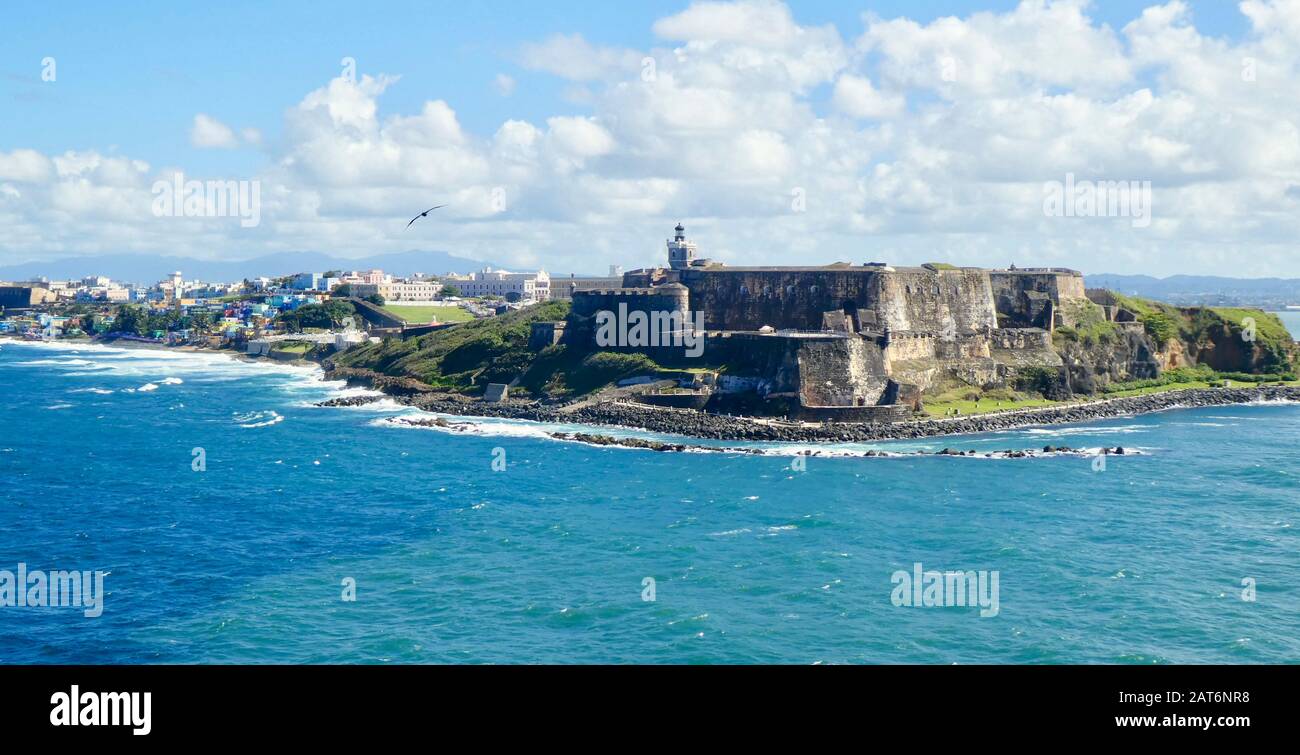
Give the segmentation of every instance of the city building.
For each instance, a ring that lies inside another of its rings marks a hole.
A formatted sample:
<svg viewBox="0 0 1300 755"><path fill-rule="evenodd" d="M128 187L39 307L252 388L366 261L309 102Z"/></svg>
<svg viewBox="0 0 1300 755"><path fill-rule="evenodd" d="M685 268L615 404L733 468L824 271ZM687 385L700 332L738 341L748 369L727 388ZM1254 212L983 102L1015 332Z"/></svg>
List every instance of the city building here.
<svg viewBox="0 0 1300 755"><path fill-rule="evenodd" d="M436 281L391 281L377 284L363 283L351 284L352 295L362 298L377 294L386 301L418 301L422 302L436 300L440 295L443 287L441 283Z"/></svg>
<svg viewBox="0 0 1300 755"><path fill-rule="evenodd" d="M290 284L290 288L301 291L311 291L328 290L323 287L323 276L317 273L300 273L294 277Z"/></svg>
<svg viewBox="0 0 1300 755"><path fill-rule="evenodd" d="M549 300L551 296L551 283L549 275L543 270L535 272L512 272L504 270L495 270L488 267L483 270L466 276L449 275L444 280L459 290L461 296L468 298L497 297L510 301L532 303Z"/></svg>

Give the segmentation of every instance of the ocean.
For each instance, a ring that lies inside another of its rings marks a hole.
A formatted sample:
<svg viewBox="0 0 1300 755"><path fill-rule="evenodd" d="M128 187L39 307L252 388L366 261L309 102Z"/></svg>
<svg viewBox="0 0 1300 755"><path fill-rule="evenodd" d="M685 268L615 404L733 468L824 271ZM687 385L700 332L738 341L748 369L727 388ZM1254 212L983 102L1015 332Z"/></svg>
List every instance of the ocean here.
<svg viewBox="0 0 1300 755"><path fill-rule="evenodd" d="M358 392L323 380L317 368L245 363L220 354L6 341L0 352L0 569L106 571L102 615L87 618L78 607L0 606L0 663L1275 663L1300 661L1300 406L1268 405L1182 410L1094 423L916 442L856 444L839 450L984 449L1123 446L1134 453L1097 460L1078 456L1007 459L937 457L809 458L800 470L795 446L764 444L781 455L671 453L584 445L547 438L545 430L582 428L474 419L472 432L394 426L385 419L420 414L389 401L353 408L315 408L319 400ZM925 570L996 573L998 601L994 616L974 605L896 605L896 579L918 565Z"/></svg>

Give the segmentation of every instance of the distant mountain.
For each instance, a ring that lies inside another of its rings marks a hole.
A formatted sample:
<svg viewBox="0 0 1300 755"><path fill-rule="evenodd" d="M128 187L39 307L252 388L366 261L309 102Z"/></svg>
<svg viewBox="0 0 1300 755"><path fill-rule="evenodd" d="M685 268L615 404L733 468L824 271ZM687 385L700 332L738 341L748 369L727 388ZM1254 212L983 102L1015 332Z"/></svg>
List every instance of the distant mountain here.
<svg viewBox="0 0 1300 755"><path fill-rule="evenodd" d="M1236 304L1256 306L1283 306L1287 304L1300 304L1300 279L1272 278L1236 278L1217 276L1179 275L1162 278L1140 275L1089 274L1084 277L1088 288L1104 288L1124 293L1180 304Z"/></svg>
<svg viewBox="0 0 1300 755"><path fill-rule="evenodd" d="M242 260L212 260L156 255L129 254L77 257L0 266L0 280L27 280L43 276L50 279L77 279L93 275L103 275L119 281L146 284L155 283L179 269L186 279L197 279L210 282L232 282L260 276L279 276L302 272L322 272L333 269L344 270L379 268L392 274L467 272L479 270L490 263L457 256L444 251L413 251L383 254L360 258L337 258L322 253L302 251L271 255Z"/></svg>

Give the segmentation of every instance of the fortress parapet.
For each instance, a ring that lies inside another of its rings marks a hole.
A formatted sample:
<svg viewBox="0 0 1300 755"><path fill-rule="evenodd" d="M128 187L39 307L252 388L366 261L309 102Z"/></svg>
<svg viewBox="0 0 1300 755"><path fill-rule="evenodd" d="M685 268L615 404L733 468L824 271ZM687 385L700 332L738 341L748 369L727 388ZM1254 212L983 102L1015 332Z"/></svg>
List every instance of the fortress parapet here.
<svg viewBox="0 0 1300 755"><path fill-rule="evenodd" d="M571 312L575 317L594 317L596 313L603 310L616 311L621 303L630 311L638 309L649 312L668 311L689 312L689 289L679 284L670 284L661 286L638 288L599 289L573 292Z"/></svg>
<svg viewBox="0 0 1300 755"><path fill-rule="evenodd" d="M1087 300L1083 276L1080 272L1064 268L1012 268L1005 270L990 270L988 275L1001 325L1005 327L1037 327L1050 331L1055 327L1058 313L1063 306L1073 301Z"/></svg>

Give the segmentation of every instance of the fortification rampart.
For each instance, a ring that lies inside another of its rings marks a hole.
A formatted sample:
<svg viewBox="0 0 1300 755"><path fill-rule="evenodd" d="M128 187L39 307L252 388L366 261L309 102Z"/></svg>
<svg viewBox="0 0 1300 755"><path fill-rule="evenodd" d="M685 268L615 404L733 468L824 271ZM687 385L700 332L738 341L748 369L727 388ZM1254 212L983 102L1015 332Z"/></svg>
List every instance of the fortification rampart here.
<svg viewBox="0 0 1300 755"><path fill-rule="evenodd" d="M989 271L988 275L994 298L997 313L1002 316L1002 326L1007 327L1035 327L1049 330L1053 329L1055 313L1060 306L1074 300L1086 300L1083 275L1078 272L1061 268L1033 268L1031 269L997 270Z"/></svg>
<svg viewBox="0 0 1300 755"><path fill-rule="evenodd" d="M1052 349L1051 333L1041 328L1004 328L995 330L990 335L992 348L1008 350L1031 350Z"/></svg>
<svg viewBox="0 0 1300 755"><path fill-rule="evenodd" d="M728 268L718 267L672 271L667 275L689 289L689 307L704 313L705 328L721 330L757 330L765 326L815 331L823 329L826 312L872 312L871 322L859 325L900 330L922 330L972 332L997 326L994 302L986 271L973 269L933 270L922 268L896 270L853 266L814 268ZM625 283L654 281L653 271L639 271L625 275Z"/></svg>
<svg viewBox="0 0 1300 755"><path fill-rule="evenodd" d="M866 406L880 403L889 383L883 352L874 342L858 337L808 341L798 351L800 405L805 406Z"/></svg>
<svg viewBox="0 0 1300 755"><path fill-rule="evenodd" d="M947 334L928 332L904 331L891 331L886 340L885 354L888 362L930 359L946 360L979 359L989 358L991 344L988 330L979 333Z"/></svg>
<svg viewBox="0 0 1300 755"><path fill-rule="evenodd" d="M968 333L983 331L997 326L996 312L987 271L975 269L932 270L921 268L882 273L880 291L876 308L878 321L889 330Z"/></svg>
<svg viewBox="0 0 1300 755"><path fill-rule="evenodd" d="M593 317L600 311L618 312L620 304L625 306L627 311L664 312L688 312L689 291L683 286L666 285L652 288L626 288L582 290L574 291L572 297L571 314L579 318Z"/></svg>

